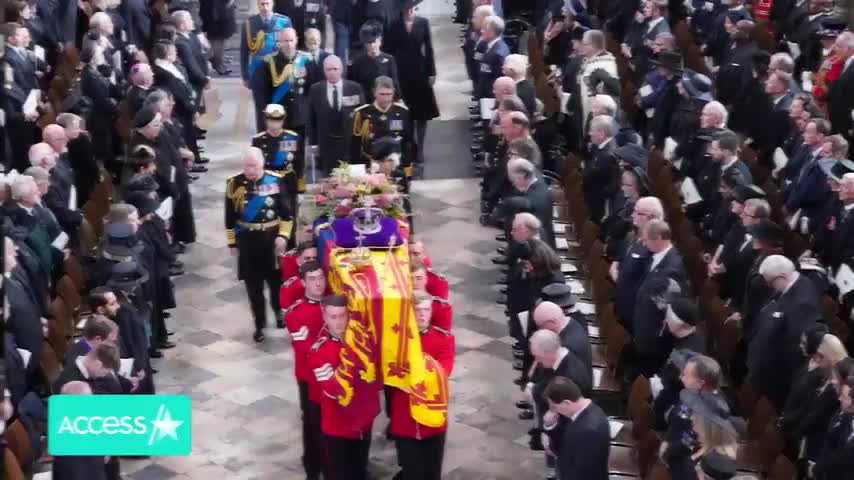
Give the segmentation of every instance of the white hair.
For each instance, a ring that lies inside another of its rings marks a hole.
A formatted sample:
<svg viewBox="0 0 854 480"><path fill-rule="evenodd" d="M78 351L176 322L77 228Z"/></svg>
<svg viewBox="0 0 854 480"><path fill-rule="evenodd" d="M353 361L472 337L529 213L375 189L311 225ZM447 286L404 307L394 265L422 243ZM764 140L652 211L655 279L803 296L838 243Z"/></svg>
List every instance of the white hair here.
<svg viewBox="0 0 854 480"><path fill-rule="evenodd" d="M649 213L651 218L662 220L664 219L664 210L662 202L659 198L651 196L642 197L636 202L635 207L636 208L643 206Z"/></svg>
<svg viewBox="0 0 854 480"><path fill-rule="evenodd" d="M485 18L491 17L495 15L495 11L492 5L482 5L477 7L474 11L473 16L479 16Z"/></svg>
<svg viewBox="0 0 854 480"><path fill-rule="evenodd" d="M34 190L38 188L34 178L27 175L20 175L16 177L11 186L11 195L13 200L19 201L28 195Z"/></svg>
<svg viewBox="0 0 854 480"><path fill-rule="evenodd" d="M41 166L45 157L50 155L54 155L54 151L52 147L46 143L42 142L31 146L28 153L28 157L31 165L37 166Z"/></svg>
<svg viewBox="0 0 854 480"><path fill-rule="evenodd" d="M776 278L789 275L795 272L795 264L789 259L782 255L771 255L764 259L760 266L759 271L760 275L767 281L770 281Z"/></svg>
<svg viewBox="0 0 854 480"><path fill-rule="evenodd" d="M503 19L496 15L492 15L484 18L484 27L491 29L497 36L503 35L505 27L505 23Z"/></svg>
<svg viewBox="0 0 854 480"><path fill-rule="evenodd" d="M612 116L617 112L617 105L615 100L612 96L603 94L596 94L593 99L593 103L599 106L603 110L605 114Z"/></svg>
<svg viewBox="0 0 854 480"><path fill-rule="evenodd" d="M850 187L854 187L854 173L845 173L841 178L840 184L843 185Z"/></svg>
<svg viewBox="0 0 854 480"><path fill-rule="evenodd" d="M176 10L171 15L171 21L177 24L183 21L192 19L191 15L188 11L184 10Z"/></svg>
<svg viewBox="0 0 854 480"><path fill-rule="evenodd" d="M540 329L533 333L530 339L531 348L539 351L545 353L557 351L562 347L560 339L557 333L547 329Z"/></svg>
<svg viewBox="0 0 854 480"><path fill-rule="evenodd" d="M338 65L340 67L344 66L343 65L341 58L335 55L330 54L324 59L323 64L324 68L328 66L328 64L334 63Z"/></svg>
<svg viewBox="0 0 854 480"><path fill-rule="evenodd" d="M618 129L616 123L612 117L607 115L598 115L591 120L590 125L590 131L599 130L605 132L608 137L614 137L618 133Z"/></svg>
<svg viewBox="0 0 854 480"><path fill-rule="evenodd" d="M527 178L533 178L536 173L536 168L533 163L526 159L518 157L512 157L507 164L507 169L509 173L514 173L522 175Z"/></svg>
<svg viewBox="0 0 854 480"><path fill-rule="evenodd" d="M504 63L504 67L512 72L516 75L524 77L527 72L529 64L527 56L519 54L509 54L505 59Z"/></svg>
<svg viewBox="0 0 854 480"><path fill-rule="evenodd" d="M539 232L540 228L542 227L542 223L536 216L529 212L522 212L515 215L514 220L517 220L527 229L534 232Z"/></svg>
<svg viewBox="0 0 854 480"><path fill-rule="evenodd" d="M794 61L792 57L789 53L783 52L779 52L774 54L770 56L769 64L773 66L782 71L786 72L790 74L794 72Z"/></svg>
<svg viewBox="0 0 854 480"><path fill-rule="evenodd" d="M723 104L717 101L711 101L705 105L704 109L709 109L709 112L717 116L719 120L716 125L716 127L723 128L727 122L728 116L728 112Z"/></svg>
<svg viewBox="0 0 854 480"><path fill-rule="evenodd" d="M112 20L108 14L102 11L100 11L93 14L90 18L89 24L90 28L94 27L95 28L99 28L108 22L112 22Z"/></svg>

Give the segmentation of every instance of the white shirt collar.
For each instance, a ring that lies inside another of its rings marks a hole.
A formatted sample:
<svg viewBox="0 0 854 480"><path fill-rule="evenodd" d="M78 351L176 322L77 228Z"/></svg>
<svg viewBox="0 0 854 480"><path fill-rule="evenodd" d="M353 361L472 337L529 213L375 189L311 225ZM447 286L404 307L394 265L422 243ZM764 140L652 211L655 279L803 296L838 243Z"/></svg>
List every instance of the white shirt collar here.
<svg viewBox="0 0 854 480"><path fill-rule="evenodd" d="M844 204L844 208L847 212L848 211L854 210L854 203L851 204L845 205Z"/></svg>
<svg viewBox="0 0 854 480"><path fill-rule="evenodd" d="M574 414L569 418L573 421L576 421L580 414L584 412L592 403L593 402L588 402L585 406L580 409Z"/></svg>
<svg viewBox="0 0 854 480"><path fill-rule="evenodd" d="M501 38L502 37L498 37L492 40L493 41L488 42L487 46L487 50L491 49Z"/></svg>
<svg viewBox="0 0 854 480"><path fill-rule="evenodd" d="M848 58L845 63L842 71L845 72L850 65L852 61L853 59L854 61L854 56L852 56Z"/></svg>
<svg viewBox="0 0 854 480"><path fill-rule="evenodd" d="M555 363L552 367L553 370L557 370L560 364L563 360L569 353L569 350L565 347L561 347L559 351L558 356Z"/></svg>
<svg viewBox="0 0 854 480"><path fill-rule="evenodd" d="M659 17L650 21L649 22L647 26L647 32L649 32L653 30L664 18L665 17L660 16Z"/></svg>
<svg viewBox="0 0 854 480"><path fill-rule="evenodd" d="M672 243L671 245L661 251L657 253L653 254L652 259L650 270L651 272L660 263L667 254L673 247Z"/></svg>
<svg viewBox="0 0 854 480"><path fill-rule="evenodd" d="M607 144L613 140L613 137L610 137L598 145L599 150L600 149L603 149Z"/></svg>
<svg viewBox="0 0 854 480"><path fill-rule="evenodd" d="M342 89L343 83L343 79L344 78L340 79L336 82L331 82L327 81L328 86L328 90L332 91L333 86L337 87L340 92Z"/></svg>
<svg viewBox="0 0 854 480"><path fill-rule="evenodd" d="M83 361L84 356L78 356L75 361L75 363L81 373L86 380L90 379L91 377L90 373L87 370Z"/></svg>
<svg viewBox="0 0 854 480"><path fill-rule="evenodd" d="M734 165L738 160L738 158L739 157L735 156L727 160L722 164L721 169L722 171L726 170Z"/></svg>

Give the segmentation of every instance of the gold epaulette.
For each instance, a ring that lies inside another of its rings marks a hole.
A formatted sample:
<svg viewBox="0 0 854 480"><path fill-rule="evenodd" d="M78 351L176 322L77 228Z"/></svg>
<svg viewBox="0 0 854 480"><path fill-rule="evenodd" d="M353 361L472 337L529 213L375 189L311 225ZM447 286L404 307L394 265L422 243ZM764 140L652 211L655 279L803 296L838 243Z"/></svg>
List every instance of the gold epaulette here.
<svg viewBox="0 0 854 480"><path fill-rule="evenodd" d="M373 104L364 104L354 109L354 112L359 112L359 111L372 105Z"/></svg>
<svg viewBox="0 0 854 480"><path fill-rule="evenodd" d="M292 130L285 129L284 132L284 133L291 134L297 136L299 136L300 135L296 132Z"/></svg>
<svg viewBox="0 0 854 480"><path fill-rule="evenodd" d="M269 174L276 177L281 178L283 175L281 173L271 170L265 170L265 173Z"/></svg>

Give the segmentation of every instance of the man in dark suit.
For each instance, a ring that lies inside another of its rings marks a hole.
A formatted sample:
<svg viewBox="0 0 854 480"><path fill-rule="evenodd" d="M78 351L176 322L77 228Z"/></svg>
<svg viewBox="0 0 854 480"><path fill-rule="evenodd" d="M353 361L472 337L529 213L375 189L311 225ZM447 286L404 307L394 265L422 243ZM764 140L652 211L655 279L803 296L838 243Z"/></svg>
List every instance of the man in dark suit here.
<svg viewBox="0 0 854 480"><path fill-rule="evenodd" d="M566 315L561 307L551 301L543 301L533 309L533 319L538 329L550 330L559 335L562 346L566 347L588 370L592 368L592 353L589 336L586 328L579 322Z"/></svg>
<svg viewBox="0 0 854 480"><path fill-rule="evenodd" d="M82 333L82 337L70 345L68 350L65 355L63 363L67 365L74 362L76 358L85 355L96 346L103 342L109 342L114 344L118 341L119 333L118 325L107 317L100 314L96 314L89 318L84 326Z"/></svg>
<svg viewBox="0 0 854 480"><path fill-rule="evenodd" d="M108 478L105 467L105 460L104 456L58 456L54 458L52 466L52 478L59 480L106 480ZM66 382L60 393L64 395L93 395L93 390L88 382L77 380Z"/></svg>
<svg viewBox="0 0 854 480"><path fill-rule="evenodd" d="M768 303L760 312L758 331L749 344L747 363L751 382L760 394L765 395L778 409L782 409L794 374L801 365L802 356L798 356L800 349L800 338L803 331L817 322L823 321L819 309L819 295L812 281L798 272L791 260L781 255L770 255L763 260L759 268L759 273L775 293L776 299Z"/></svg>
<svg viewBox="0 0 854 480"><path fill-rule="evenodd" d="M5 54L3 58L4 63L12 67L13 82L21 87L27 95L34 89L39 89L40 74L38 72L38 61L33 52L27 48L30 46L30 34L27 28L20 24L10 24L7 32Z"/></svg>
<svg viewBox="0 0 854 480"><path fill-rule="evenodd" d="M809 478L817 480L830 480L846 477L854 468L854 423L852 419L854 415L854 380L850 377L840 384L838 397L840 406L838 413L832 419L827 432L822 452L815 462L809 462L808 470Z"/></svg>
<svg viewBox="0 0 854 480"><path fill-rule="evenodd" d="M603 410L583 395L581 389L570 379L560 376L551 381L544 393L549 406L548 424L554 429L549 434L549 450L557 456L557 478L564 479L607 480L609 476L608 471L608 464L610 449L610 429L608 419ZM560 422L555 414L561 417Z"/></svg>
<svg viewBox="0 0 854 480"><path fill-rule="evenodd" d="M258 13L249 17L241 30L241 45L240 49L241 65L241 76L244 86L252 91L255 106L256 126L258 132L262 131L265 126L263 110L270 101L265 94L267 90L263 83L264 79L262 75L258 75L261 69L266 68L265 57L276 50L276 32L292 26L291 20L286 16L273 13L273 0L257 0Z"/></svg>
<svg viewBox="0 0 854 480"><path fill-rule="evenodd" d="M845 263L854 257L854 244L851 240L854 236L854 162L849 160L835 161L827 159L821 161L821 166L831 181L836 183L837 197L831 207L832 211L819 226L814 238L814 252L817 259L824 265L831 268L835 272Z"/></svg>
<svg viewBox="0 0 854 480"><path fill-rule="evenodd" d="M634 237L622 256L614 259L611 265L610 274L615 283L614 307L618 319L631 334L632 328L632 314L637 296L637 291L647 272L651 261L651 254L642 241L640 234L646 223L653 219L663 219L664 211L660 200L655 197L642 197L636 202L632 212L632 223L635 229Z"/></svg>
<svg viewBox="0 0 854 480"><path fill-rule="evenodd" d="M85 355L76 357L73 361L67 364L53 385L53 391L62 391L63 387L70 382L81 381L88 383L92 388L93 392L107 394L117 394L122 393L122 386L115 373L120 367L120 360L118 347L111 343L103 342L88 351Z"/></svg>
<svg viewBox="0 0 854 480"><path fill-rule="evenodd" d="M309 93L308 118L306 126L306 134L309 144L318 155L320 163L316 166L328 174L341 161L349 161L349 145L352 129L350 123L353 110L364 103L364 94L361 86L356 82L342 78L343 68L341 58L331 54L323 61L323 72L326 80L313 84Z"/></svg>
<svg viewBox="0 0 854 480"><path fill-rule="evenodd" d="M828 117L832 125L833 132L842 134L847 140L852 141L852 122L851 113L854 108L854 70L851 66L851 59L854 54L854 32L844 32L838 37L834 48L838 56L844 60L843 69L836 81L832 82L828 94Z"/></svg>
<svg viewBox="0 0 854 480"><path fill-rule="evenodd" d="M553 200L548 187L542 177L538 176L536 169L532 163L526 159L520 158L512 158L507 164L508 177L515 191L511 196L504 199L504 209L507 214L506 218L511 219L516 213L529 212L536 216L541 222L541 239L551 247L555 249L555 237L553 221Z"/></svg>
<svg viewBox="0 0 854 480"><path fill-rule="evenodd" d="M802 139L800 143L781 170L779 176L780 181L784 195L788 194L795 188L793 185L801 176L806 166L811 164L818 158L822 156L823 145L826 136L830 134L830 127L829 123L819 118L814 119L810 119L806 124L801 135Z"/></svg>
<svg viewBox="0 0 854 480"><path fill-rule="evenodd" d="M177 33L175 39L177 57L187 75L186 79L192 87L195 93L197 106L201 104L202 92L208 85L210 81L208 69L208 62L198 36L194 33L195 27L192 16L187 10L180 10L172 13L172 21L176 25Z"/></svg>
<svg viewBox="0 0 854 480"><path fill-rule="evenodd" d="M651 254L650 266L638 288L632 319L633 346L638 359L638 367L644 375L650 377L657 373L670 353L669 337L663 336L665 311L662 307L660 297L668 288L670 282L675 281L683 293L687 293L688 278L681 255L677 252L671 240L671 231L669 225L662 220L651 220L645 226L641 234L642 241Z"/></svg>
<svg viewBox="0 0 854 480"><path fill-rule="evenodd" d="M593 118L590 122L589 134L590 138L590 155L583 171L583 183L582 188L586 202L590 208L591 220L597 223L601 221L605 215L605 206L617 191L617 182L619 178L616 161L612 153L617 147L614 137L618 131L618 126L611 116L600 115Z"/></svg>
<svg viewBox="0 0 854 480"><path fill-rule="evenodd" d="M812 156L803 165L800 172L783 192L787 214L793 216L799 213L801 218L805 217L813 220L807 222L810 233L817 227L814 220L819 217L821 210L832 194L825 175L820 167L819 163L820 157L827 157L835 159L842 159L847 157L847 143L842 139L825 141L825 136L830 134L831 125L824 119L817 118L809 122L804 132L805 143L812 142L812 135L818 136L821 149L814 152ZM795 227L800 229L800 225Z"/></svg>
<svg viewBox="0 0 854 480"><path fill-rule="evenodd" d="M765 140L760 140L758 147L765 152L772 152L776 148L781 146L790 134L793 126L789 114L794 95L791 91L792 75L782 70L778 70L769 74L764 86L765 92L770 97L772 106L768 117L769 123Z"/></svg>
<svg viewBox="0 0 854 480"><path fill-rule="evenodd" d="M478 63L477 79L474 95L477 99L493 97L492 87L496 79L502 75L502 69L505 59L511 52L502 37L505 25L503 19L497 16L489 16L484 21L482 30L481 41L485 49Z"/></svg>
<svg viewBox="0 0 854 480"><path fill-rule="evenodd" d="M525 106L529 118L532 118L536 112L536 94L535 87L531 81L527 79L528 63L528 57L518 54L510 54L505 58L502 72L504 76L511 78L515 84L516 89L515 94L521 99ZM496 98L497 103L500 100ZM493 85L497 88L497 84ZM510 92L508 96L513 94Z"/></svg>
<svg viewBox="0 0 854 480"><path fill-rule="evenodd" d="M325 0L276 0L274 8L275 11L291 19L293 26L299 37L299 47L302 49L307 49L307 40L306 35L308 29L318 29L322 32L325 28L325 16L327 5Z"/></svg>

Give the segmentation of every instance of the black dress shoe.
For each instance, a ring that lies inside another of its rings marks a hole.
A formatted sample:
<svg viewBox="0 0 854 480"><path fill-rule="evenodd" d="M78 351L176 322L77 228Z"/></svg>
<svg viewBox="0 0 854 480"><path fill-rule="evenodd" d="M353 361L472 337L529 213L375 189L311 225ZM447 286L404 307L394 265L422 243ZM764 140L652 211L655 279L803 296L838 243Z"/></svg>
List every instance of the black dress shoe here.
<svg viewBox="0 0 854 480"><path fill-rule="evenodd" d="M167 331L167 338L168 336L172 336L176 333L173 331Z"/></svg>
<svg viewBox="0 0 854 480"><path fill-rule="evenodd" d="M508 281L506 275L503 275L497 282L497 283L503 285L507 285L508 283Z"/></svg>
<svg viewBox="0 0 854 480"><path fill-rule="evenodd" d="M183 262L179 260L176 260L170 264L170 267L178 268L182 269L184 268L184 264Z"/></svg>
<svg viewBox="0 0 854 480"><path fill-rule="evenodd" d="M265 338L264 332L260 330L256 330L253 335L253 340L257 343L258 343L262 342Z"/></svg>
<svg viewBox="0 0 854 480"><path fill-rule="evenodd" d="M517 377L519 378L514 379L513 383L521 387L522 386L526 383L524 379L521 377Z"/></svg>
<svg viewBox="0 0 854 480"><path fill-rule="evenodd" d="M523 362L520 360L518 360L513 362L513 369L517 371L522 371L524 367Z"/></svg>
<svg viewBox="0 0 854 480"><path fill-rule="evenodd" d="M208 157L200 157L199 159L194 162L197 164L207 164L210 162L210 158Z"/></svg>
<svg viewBox="0 0 854 480"><path fill-rule="evenodd" d="M280 329L281 329L285 328L285 324L283 319L281 318L277 318L276 321L276 327Z"/></svg>
<svg viewBox="0 0 854 480"><path fill-rule="evenodd" d="M529 448L534 451L544 451L544 445L542 444L542 440L541 436L538 432L537 434L532 434L529 440ZM533 414L532 410L531 412L532 416ZM521 419L521 412L520 417Z"/></svg>
<svg viewBox="0 0 854 480"><path fill-rule="evenodd" d="M160 371L154 368L152 368L151 371L152 374L158 374L159 372Z"/></svg>
<svg viewBox="0 0 854 480"><path fill-rule="evenodd" d="M514 349L513 354L514 359L519 360L524 360L525 356L525 353L521 351L515 351Z"/></svg>
<svg viewBox="0 0 854 480"><path fill-rule="evenodd" d="M506 296L502 295L496 301L496 303L502 305L506 305L507 300Z"/></svg>
<svg viewBox="0 0 854 480"><path fill-rule="evenodd" d="M506 242L507 240L506 236L504 233L500 233L495 236L495 240L501 242Z"/></svg>
<svg viewBox="0 0 854 480"><path fill-rule="evenodd" d="M157 346L157 348L162 349L170 349L175 347L178 345L173 342L167 340L165 341L161 341Z"/></svg>
<svg viewBox="0 0 854 480"><path fill-rule="evenodd" d="M163 311L162 314L164 319L172 318L171 317L171 312L165 311ZM170 335L175 332L171 332L169 333Z"/></svg>
<svg viewBox="0 0 854 480"><path fill-rule="evenodd" d="M534 414L532 409L527 409L519 412L518 417L521 420L530 420L534 418Z"/></svg>
<svg viewBox="0 0 854 480"><path fill-rule="evenodd" d="M502 267L500 270L501 273L505 275L507 275L509 272L509 267Z"/></svg>
<svg viewBox="0 0 854 480"><path fill-rule="evenodd" d="M179 276L184 274L185 273L183 269L184 268L179 268L174 266L170 266L169 269L169 275L172 276Z"/></svg>
<svg viewBox="0 0 854 480"><path fill-rule="evenodd" d="M177 254L182 254L186 252L186 245L180 242L175 245L175 250Z"/></svg>
<svg viewBox="0 0 854 480"><path fill-rule="evenodd" d="M163 357L163 353L158 350L154 349L149 349L149 357L152 358L161 358Z"/></svg>
<svg viewBox="0 0 854 480"><path fill-rule="evenodd" d="M217 74L221 76L226 76L231 74L232 70L229 68L224 66L220 66L220 67L214 69Z"/></svg>
<svg viewBox="0 0 854 480"><path fill-rule="evenodd" d="M190 172L197 173L203 173L208 171L208 168L203 165L201 165L195 164L197 165L193 165L190 169Z"/></svg>
<svg viewBox="0 0 854 480"><path fill-rule="evenodd" d="M191 181L195 181L199 179L201 177L198 175L189 174L188 177Z"/></svg>
<svg viewBox="0 0 854 480"><path fill-rule="evenodd" d="M492 263L498 265L507 265L508 263L507 258L503 256L497 256L492 258Z"/></svg>
<svg viewBox="0 0 854 480"><path fill-rule="evenodd" d="M525 400L521 400L516 402L515 406L520 409L532 409L532 407L531 403Z"/></svg>
<svg viewBox="0 0 854 480"><path fill-rule="evenodd" d="M510 315L509 309L505 308L504 313L504 315L509 317Z"/></svg>
<svg viewBox="0 0 854 480"><path fill-rule="evenodd" d="M498 247L496 250L499 255L505 256L506 254L506 248L504 247Z"/></svg>
<svg viewBox="0 0 854 480"><path fill-rule="evenodd" d="M508 289L505 287L500 289L500 293L506 295L508 293Z"/></svg>

